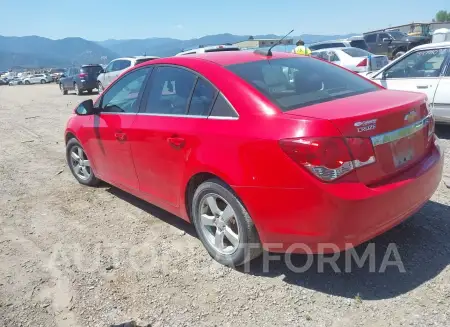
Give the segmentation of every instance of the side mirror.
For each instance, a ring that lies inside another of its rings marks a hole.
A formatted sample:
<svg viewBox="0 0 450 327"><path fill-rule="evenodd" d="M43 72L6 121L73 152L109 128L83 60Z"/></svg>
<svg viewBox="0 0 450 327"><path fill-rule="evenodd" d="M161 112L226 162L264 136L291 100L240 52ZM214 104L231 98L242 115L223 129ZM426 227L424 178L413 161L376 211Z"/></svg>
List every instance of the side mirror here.
<svg viewBox="0 0 450 327"><path fill-rule="evenodd" d="M84 101L75 109L76 114L81 116L90 115L94 114L95 110L94 109L93 99L89 99Z"/></svg>
<svg viewBox="0 0 450 327"><path fill-rule="evenodd" d="M392 40L393 39L387 38L383 38L382 41L384 43L390 43Z"/></svg>
<svg viewBox="0 0 450 327"><path fill-rule="evenodd" d="M105 73L105 70L103 69L102 68L99 72L99 74Z"/></svg>

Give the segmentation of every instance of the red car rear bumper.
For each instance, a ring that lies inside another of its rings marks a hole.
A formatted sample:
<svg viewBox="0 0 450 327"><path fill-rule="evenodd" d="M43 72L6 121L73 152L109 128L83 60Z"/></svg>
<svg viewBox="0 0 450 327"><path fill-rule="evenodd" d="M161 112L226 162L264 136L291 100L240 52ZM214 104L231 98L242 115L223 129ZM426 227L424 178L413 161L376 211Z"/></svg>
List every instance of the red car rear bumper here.
<svg viewBox="0 0 450 327"><path fill-rule="evenodd" d="M441 179L443 166L443 157L439 148L435 148L425 159L394 179L380 186L370 187L357 183L342 183L330 184L320 183L318 187L299 189L244 187L234 187L244 202L257 227L264 248L273 252L324 253L341 251L358 245L390 229L409 217L423 206L435 192Z"/></svg>

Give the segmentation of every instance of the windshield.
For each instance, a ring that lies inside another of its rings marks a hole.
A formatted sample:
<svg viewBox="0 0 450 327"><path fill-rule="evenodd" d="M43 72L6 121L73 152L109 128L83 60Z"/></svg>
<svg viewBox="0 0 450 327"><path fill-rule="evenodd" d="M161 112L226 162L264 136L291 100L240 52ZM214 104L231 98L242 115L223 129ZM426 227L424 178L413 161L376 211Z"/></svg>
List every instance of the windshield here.
<svg viewBox="0 0 450 327"><path fill-rule="evenodd" d="M267 60L230 65L226 68L233 72L256 88L283 111L287 111L306 106L379 90L379 88L365 79L344 69L317 59L305 57L300 58L291 58Z"/></svg>
<svg viewBox="0 0 450 327"><path fill-rule="evenodd" d="M206 52L212 52L229 51L240 51L240 48L225 47L223 48L218 48L208 49L204 51Z"/></svg>
<svg viewBox="0 0 450 327"><path fill-rule="evenodd" d="M84 66L86 67L82 67L80 70L81 73L94 74L99 74L100 72L103 68L100 66Z"/></svg>
<svg viewBox="0 0 450 327"><path fill-rule="evenodd" d="M400 40L403 39L408 36L404 33L397 31L393 31L388 33L396 40Z"/></svg>
<svg viewBox="0 0 450 327"><path fill-rule="evenodd" d="M351 56L352 57L366 57L370 55L371 54L367 51L357 48L343 48L340 50L347 54Z"/></svg>
<svg viewBox="0 0 450 327"><path fill-rule="evenodd" d="M140 64L144 62L156 59L158 58L140 58L142 59L137 59L136 61L136 65Z"/></svg>

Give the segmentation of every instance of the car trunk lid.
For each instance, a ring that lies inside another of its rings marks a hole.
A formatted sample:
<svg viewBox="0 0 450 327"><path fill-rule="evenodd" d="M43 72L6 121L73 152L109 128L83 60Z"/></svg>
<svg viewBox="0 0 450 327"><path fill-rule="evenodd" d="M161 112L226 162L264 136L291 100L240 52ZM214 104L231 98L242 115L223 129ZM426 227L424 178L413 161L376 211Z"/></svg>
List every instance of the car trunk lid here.
<svg viewBox="0 0 450 327"><path fill-rule="evenodd" d="M357 169L358 179L367 185L375 183L395 175L406 169L422 158L427 152L431 143L431 133L434 127L428 112L425 96L419 93L413 93L397 91L381 90L327 102L289 111L285 114L303 116L329 120L336 126L344 138L370 138L373 147L376 162L372 164Z"/></svg>

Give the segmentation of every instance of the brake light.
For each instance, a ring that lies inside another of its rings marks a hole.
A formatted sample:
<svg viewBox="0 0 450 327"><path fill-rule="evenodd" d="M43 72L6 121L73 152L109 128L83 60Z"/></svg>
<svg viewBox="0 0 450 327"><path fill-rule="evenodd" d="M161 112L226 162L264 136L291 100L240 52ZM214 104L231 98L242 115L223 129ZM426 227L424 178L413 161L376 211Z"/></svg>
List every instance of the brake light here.
<svg viewBox="0 0 450 327"><path fill-rule="evenodd" d="M366 57L365 59L360 62L357 66L358 67L363 67L367 66L368 61Z"/></svg>
<svg viewBox="0 0 450 327"><path fill-rule="evenodd" d="M345 175L358 168L375 162L375 156L372 144L370 139L356 138L350 138L346 139L337 137L318 137L316 138L308 138L286 139L280 141L280 146L285 153L298 164L323 181L333 181Z"/></svg>
<svg viewBox="0 0 450 327"><path fill-rule="evenodd" d="M80 78L84 78L88 76L88 74L86 73L81 73L78 75Z"/></svg>

